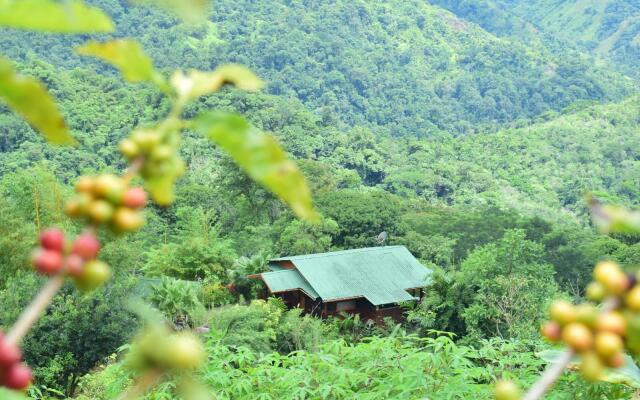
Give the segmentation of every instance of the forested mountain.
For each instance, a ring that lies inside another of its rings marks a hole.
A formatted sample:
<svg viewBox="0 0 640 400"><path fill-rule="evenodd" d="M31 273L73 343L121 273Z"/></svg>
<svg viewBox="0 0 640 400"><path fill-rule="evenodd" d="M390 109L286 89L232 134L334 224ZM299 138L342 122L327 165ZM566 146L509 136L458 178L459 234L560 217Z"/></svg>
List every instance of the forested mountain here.
<svg viewBox="0 0 640 400"><path fill-rule="evenodd" d="M244 113L256 126L275 133L288 151L298 158L324 164L335 174L342 174L354 184L381 188L404 197L418 197L432 204L457 205L489 205L514 208L526 214L549 217L585 215L583 194L593 190L611 201L633 204L638 202L639 169L638 102L637 96L612 105L584 105L560 114L545 116L548 120L517 128L506 129L499 132L459 137L443 134L428 140L395 139L364 126L349 128L327 123L322 117L308 110L300 101L282 96L246 94L231 91L222 96L207 99L191 111L212 106ZM119 142L136 123L148 121L163 113L167 106L153 90L135 90L112 77L77 71L54 73L51 67L40 65L25 70L46 81L57 96L82 146L77 149L53 148L47 146L31 128L14 115L3 115L0 173L5 174L45 162L66 182L82 173L118 166L120 162L115 148L108 144ZM185 144L186 161L196 163L205 150L194 148L202 143Z"/></svg>
<svg viewBox="0 0 640 400"><path fill-rule="evenodd" d="M551 110L559 110L579 100L617 101L635 90L633 82L605 68L598 67L586 56L566 48L561 56L552 53L544 47L528 47L516 39L499 38L444 10L421 1L370 2L366 1L304 2L259 1L217 1L213 3L211 19L201 26L188 27L162 13L131 7L123 0L95 0L98 4L113 16L118 26L117 36L139 37L159 66L208 69L224 61L236 61L253 67L268 83L268 93L301 99L308 109L330 120L335 119L349 126L362 123L394 136L428 137L442 130L456 135L498 128L518 119L527 119ZM0 49L9 56L25 59L30 53L65 68L86 64L72 53L72 46L82 40L11 32L0 39Z"/></svg>
<svg viewBox="0 0 640 400"><path fill-rule="evenodd" d="M408 162L384 179L389 190L401 192L407 188L413 188L432 198L434 187L439 187L443 200L458 204L463 203L472 204L480 200L492 202L530 214L551 216L547 211L562 210L580 215L584 213L584 196L587 190L595 192L613 202L637 204L640 184L640 138L637 133L638 128L639 98L633 97L619 104L603 106L594 106L572 111L547 121L516 129L509 129L493 134L479 135L419 145L409 150ZM439 184L429 188L421 185L420 176L433 178Z"/></svg>
<svg viewBox="0 0 640 400"><path fill-rule="evenodd" d="M246 92L229 86L194 100L178 113L186 121L207 110L240 113L257 129L272 133L307 178L320 219L315 223L297 219L282 201L239 169L231 157L189 123L180 137L179 154L188 171L175 182L175 203L167 208L150 202L143 212L147 223L138 231L124 235L100 230L100 260L110 264L114 276L108 286L83 295L68 283L22 344L25 361L35 370L36 382L29 393L32 398L113 399L132 384L133 374L121 358L143 323L129 311L131 293L152 306L175 329L203 327L208 358L196 377L221 399L490 398L494 380L504 376L530 386L546 363L539 355L552 347L538 338L538 327L552 298L584 299L594 263L607 258L628 267L640 264L640 236L632 233L603 235L593 227L585 197L591 193L605 203L640 206L640 93L631 67L637 64L637 7L633 1L543 0L385 1L213 0L206 22L192 26L158 8L135 6L124 0L89 0L112 17L118 27L113 34L62 36L7 29L0 30L0 50L22 73L38 78L55 98L77 144L73 146L53 146L0 100L0 328L8 329L45 280L26 267L38 233L48 226L62 227L69 236L82 232L83 224L65 217L65 202L73 198L79 176L119 173L129 165L117 147L138 126L148 127L174 110L171 101L152 83L125 83L117 70L76 53L73 48L91 39L135 38L167 77L175 68L209 71L228 61L247 65L266 81L265 90ZM287 309L279 300L256 300L264 288L246 276L266 271L267 258L375 246L380 232L387 232L386 244L405 245L434 275L422 301L402 305L406 321L376 325L352 316L321 320ZM574 373L564 374L550 399L629 398L637 389L613 383L590 386ZM147 398L177 399L175 380L160 384ZM130 182L140 186L141 175Z"/></svg>
<svg viewBox="0 0 640 400"><path fill-rule="evenodd" d="M601 58L607 59L625 73L637 76L640 59L640 3L633 0L577 0L561 1L549 0L535 1L513 0L433 0L429 3L440 5L454 12L461 17L477 23L489 31L502 36L529 37L536 36L550 42L558 40L571 43Z"/></svg>

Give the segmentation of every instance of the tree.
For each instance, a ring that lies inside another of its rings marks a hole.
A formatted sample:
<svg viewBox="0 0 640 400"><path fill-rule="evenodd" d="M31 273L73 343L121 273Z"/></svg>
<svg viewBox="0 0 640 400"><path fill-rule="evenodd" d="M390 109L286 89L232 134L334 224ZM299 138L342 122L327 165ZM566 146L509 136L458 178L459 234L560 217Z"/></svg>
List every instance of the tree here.
<svg viewBox="0 0 640 400"><path fill-rule="evenodd" d="M331 219L325 219L318 223L310 224L306 222L297 220L291 220L283 230L277 243L276 250L279 255L296 255L325 252L331 250L333 238L337 233L339 228L337 223Z"/></svg>
<svg viewBox="0 0 640 400"><path fill-rule="evenodd" d="M371 246L375 244L375 238L381 231L387 231L392 239L396 235L400 235L404 229L399 222L400 216L400 202L397 197L381 190L358 191L354 190L339 190L318 198L319 206L324 215L334 220L338 225L338 230L334 242L336 246L350 248Z"/></svg>

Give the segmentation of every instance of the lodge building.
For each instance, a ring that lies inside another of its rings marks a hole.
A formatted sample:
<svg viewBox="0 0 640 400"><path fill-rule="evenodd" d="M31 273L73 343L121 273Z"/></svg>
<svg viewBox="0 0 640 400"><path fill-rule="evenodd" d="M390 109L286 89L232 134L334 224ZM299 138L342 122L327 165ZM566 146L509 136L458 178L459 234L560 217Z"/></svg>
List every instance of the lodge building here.
<svg viewBox="0 0 640 400"><path fill-rule="evenodd" d="M271 295L282 298L286 305L291 308L297 307L303 309L305 313L322 317L344 313L359 314L363 320L381 321L386 316L399 321L403 315L398 303L409 301L416 301L422 298L424 288L428 283L432 271L420 264L404 246L384 246L323 253L285 257L269 260L268 266L271 272L253 275L249 278L260 279L265 283L264 297Z"/></svg>

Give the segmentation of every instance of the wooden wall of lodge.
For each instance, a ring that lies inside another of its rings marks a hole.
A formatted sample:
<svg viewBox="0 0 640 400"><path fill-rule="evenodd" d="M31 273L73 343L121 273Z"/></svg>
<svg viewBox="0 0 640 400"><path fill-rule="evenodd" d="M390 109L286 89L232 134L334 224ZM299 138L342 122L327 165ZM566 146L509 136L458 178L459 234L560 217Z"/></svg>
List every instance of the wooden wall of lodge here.
<svg viewBox="0 0 640 400"><path fill-rule="evenodd" d="M353 314L359 314L362 320L372 320L377 323L382 322L385 317L390 317L396 321L401 321L404 316L402 309L398 306L376 307L363 298L342 299L342 300L324 303L320 300L313 300L301 290L294 291L275 293L273 295L280 297L289 308L300 308L304 310L304 313L325 318L329 316L341 317L341 312ZM423 295L423 288L409 289L411 294L422 299ZM338 303L353 302L353 308L338 310ZM264 299L269 295L268 291L265 287Z"/></svg>

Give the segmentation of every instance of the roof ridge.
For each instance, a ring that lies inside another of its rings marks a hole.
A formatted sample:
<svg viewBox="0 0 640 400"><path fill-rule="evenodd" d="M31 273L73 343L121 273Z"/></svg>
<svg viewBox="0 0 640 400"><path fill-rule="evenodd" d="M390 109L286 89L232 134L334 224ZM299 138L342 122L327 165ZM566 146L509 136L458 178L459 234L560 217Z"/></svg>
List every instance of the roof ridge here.
<svg viewBox="0 0 640 400"><path fill-rule="evenodd" d="M390 246L381 246L361 248L341 250L329 252L308 254L304 255L288 256L271 259L268 261L282 261L298 259L302 259L319 257L323 257L336 256L344 254L350 254L364 252L376 251L392 249L399 248L407 248L403 245L392 245Z"/></svg>

